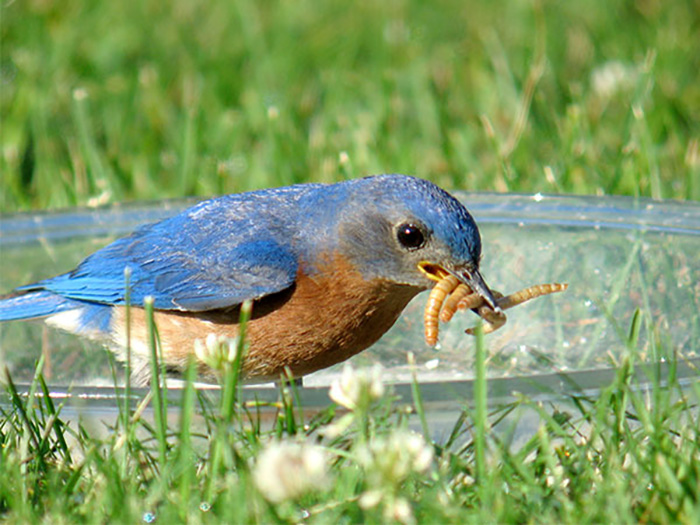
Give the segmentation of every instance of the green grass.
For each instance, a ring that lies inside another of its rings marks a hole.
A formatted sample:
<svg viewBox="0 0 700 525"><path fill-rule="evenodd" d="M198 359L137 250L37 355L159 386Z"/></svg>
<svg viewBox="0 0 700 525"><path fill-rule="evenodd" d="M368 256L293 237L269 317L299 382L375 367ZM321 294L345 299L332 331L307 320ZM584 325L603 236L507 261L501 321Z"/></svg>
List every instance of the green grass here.
<svg viewBox="0 0 700 525"><path fill-rule="evenodd" d="M2 8L1 90L2 138L0 208L5 211L232 192L304 181L330 181L383 172L401 172L429 178L449 188L529 192L611 193L682 199L700 199L700 40L697 5L692 1L664 2L465 2L460 0L368 2L314 1L156 2L87 3L70 1L7 2Z"/></svg>
<svg viewBox="0 0 700 525"><path fill-rule="evenodd" d="M428 178L449 189L630 195L700 200L700 16L693 0L671 2L419 1L237 1L213 3L186 0L101 2L35 0L3 3L0 22L1 212L226 193L306 181L328 182L382 172L400 172ZM593 399L578 396L555 406L522 399L506 407L488 408L485 384L486 347L480 345L475 364L477 387L449 436L432 442L418 384L410 405L364 390L363 401L346 413L332 403L320 414L307 414L297 401L294 384L281 389L275 417L269 422L240 400L234 363L229 363L220 400L209 401L192 387L192 372L176 406L153 366L154 390L133 406L124 398L113 429L91 428L62 416L63 406L47 397L40 364L29 397L20 396L10 382L0 418L0 518L12 522L315 522L381 522L393 517L408 522L694 522L700 514L700 446L697 381L683 389L675 379L639 391L633 379L640 330L655 334L651 310L632 317L628 335L610 308L611 321L630 341L615 381ZM303 443L321 472L309 468L307 489L280 501L255 484L267 449L277 441ZM403 434L411 415L429 442L433 460L423 469ZM510 414L535 413L540 428L516 447L508 441ZM155 410L153 421L139 415L148 404ZM661 356L664 342L650 336Z"/></svg>
<svg viewBox="0 0 700 525"><path fill-rule="evenodd" d="M0 514L11 522L189 522L266 523L411 522L662 523L693 523L700 512L700 426L698 419L699 382L682 389L670 366L669 381L652 380L650 390L639 390L634 379L636 344L642 316L636 315L629 333L630 351L624 357L615 380L594 398L579 395L554 405L523 399L488 411L485 384L485 346L479 337L476 393L446 439L434 442L407 431L411 413L426 418L417 383L412 404L400 403L369 374L352 376L356 389L345 387L345 398L330 390L335 403L317 414L304 416L292 383L281 387L275 416L266 420L260 414L266 407L241 401L237 376L243 349L239 344L235 357L221 360L223 391L218 401L204 398L193 389L194 368L190 366L179 402L178 422L168 424L165 391L157 386L137 405L122 404L113 428L97 433L61 418L62 405L54 405L41 375L41 362L28 396L21 396L8 378L11 405L3 407L0 422ZM513 415L530 411L539 418L539 428L519 444L511 443ZM141 416L147 402L156 403L152 422ZM158 364L153 364L154 379L159 377Z"/></svg>

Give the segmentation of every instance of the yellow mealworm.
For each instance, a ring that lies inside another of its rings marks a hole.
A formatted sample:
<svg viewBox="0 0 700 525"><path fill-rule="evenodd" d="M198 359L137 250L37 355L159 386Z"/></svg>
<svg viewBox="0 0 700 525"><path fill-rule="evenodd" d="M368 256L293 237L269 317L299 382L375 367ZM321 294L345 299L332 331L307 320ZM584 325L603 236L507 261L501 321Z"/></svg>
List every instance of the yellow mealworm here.
<svg viewBox="0 0 700 525"><path fill-rule="evenodd" d="M498 305L502 310L508 309L540 296L564 291L568 288L568 284L553 283L549 284L534 285L509 295L500 297L496 300ZM483 329L485 334L493 332L504 325L506 321L506 314L497 314L486 305L479 307L478 314L486 323ZM475 328L470 328L465 332L471 335L475 335ZM464 302L471 296L468 296L462 300ZM467 305L465 307L473 308L475 306Z"/></svg>
<svg viewBox="0 0 700 525"><path fill-rule="evenodd" d="M443 322L449 322L457 310L457 304L464 298L471 295L474 295L470 287L460 282L458 285L446 299L440 313L440 320Z"/></svg>
<svg viewBox="0 0 700 525"><path fill-rule="evenodd" d="M568 284L551 283L551 284L534 285L504 297L500 292L492 290L493 295L495 296L497 305L503 310L511 308L529 300L542 296L563 291L568 288ZM484 302L483 298L477 294L471 294L460 299L457 305L458 310L477 308L483 306ZM447 307L447 301L444 306Z"/></svg>
<svg viewBox="0 0 700 525"><path fill-rule="evenodd" d="M486 334L493 332L501 327L506 323L507 317L503 312L496 312L487 305L483 305L478 309L477 313L485 322L483 326L483 333ZM467 334L476 335L476 327L465 330Z"/></svg>
<svg viewBox="0 0 700 525"><path fill-rule="evenodd" d="M457 309L476 309L477 314L484 320L483 332L487 334L499 329L506 323L508 317L502 312L496 312L484 302L483 297L473 292L470 287L462 283L454 276L446 273L431 290L424 312L425 338L428 345L433 346L437 344L439 332L439 321L446 322L450 321ZM494 290L492 292L497 301L498 306L503 310L508 309L540 296L567 290L568 284L551 283L531 286L506 296ZM471 335L475 335L475 328L470 328L465 332Z"/></svg>
<svg viewBox="0 0 700 525"><path fill-rule="evenodd" d="M504 310L513 307L540 296L564 291L568 288L568 284L552 283L550 284L546 284L534 285L499 299L496 303Z"/></svg>
<svg viewBox="0 0 700 525"><path fill-rule="evenodd" d="M438 342L439 325L438 316L440 311L447 296L458 286L459 282L455 276L447 275L437 283L431 291L424 311L425 339L428 345L433 346Z"/></svg>
<svg viewBox="0 0 700 525"><path fill-rule="evenodd" d="M440 313L440 320L445 323L450 321L458 309L460 310L478 308L484 305L484 299L478 293L472 293L468 287L460 283L456 290L446 299L443 307ZM503 297L503 294L493 289L492 294L497 300Z"/></svg>

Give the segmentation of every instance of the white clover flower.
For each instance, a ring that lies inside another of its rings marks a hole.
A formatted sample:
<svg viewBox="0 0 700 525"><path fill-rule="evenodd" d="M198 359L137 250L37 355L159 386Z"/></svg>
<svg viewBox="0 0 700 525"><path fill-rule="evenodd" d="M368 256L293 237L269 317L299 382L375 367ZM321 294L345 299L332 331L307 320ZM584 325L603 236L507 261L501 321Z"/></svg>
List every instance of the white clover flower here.
<svg viewBox="0 0 700 525"><path fill-rule="evenodd" d="M376 439L370 442L368 446L358 451L358 460L365 468L368 474L370 484L377 486L387 485L394 486L400 484L413 473L424 473L428 471L433 462L433 448L427 444L421 435L405 430L397 430L386 439Z"/></svg>
<svg viewBox="0 0 700 525"><path fill-rule="evenodd" d="M213 369L220 371L224 369L225 365L233 362L237 354L238 346L238 338L231 338L224 336L210 333L203 342L201 339L196 339L194 343L194 352L198 360L202 362Z"/></svg>
<svg viewBox="0 0 700 525"><path fill-rule="evenodd" d="M381 503L383 508L383 517L388 522L397 522L405 524L410 524L415 522L411 506L405 498L397 497L392 493L385 493L377 489L364 492L360 497L358 501L359 506L365 510L373 508L377 506Z"/></svg>
<svg viewBox="0 0 700 525"><path fill-rule="evenodd" d="M331 423L319 429L320 436L330 439L334 439L342 435L352 424L354 420L354 415L349 412Z"/></svg>
<svg viewBox="0 0 700 525"><path fill-rule="evenodd" d="M396 521L403 524L411 524L415 522L411 506L407 500L403 498L396 498L384 507L384 518L388 521Z"/></svg>
<svg viewBox="0 0 700 525"><path fill-rule="evenodd" d="M412 433L394 434L394 440L392 444L396 446L402 446L410 458L412 465L412 470L417 473L423 473L427 472L431 465L433 460L433 449L431 445L427 444L420 434Z"/></svg>
<svg viewBox="0 0 700 525"><path fill-rule="evenodd" d="M359 507L365 510L375 507L383 500L384 494L381 490L374 489L366 491L361 495L358 501Z"/></svg>
<svg viewBox="0 0 700 525"><path fill-rule="evenodd" d="M333 381L330 388L329 393L330 398L338 404L350 410L355 410L360 406L366 406L373 401L381 398L384 394L385 389L382 380L382 369L380 365L376 365L368 369L355 369L350 365L345 365L342 372L341 377Z"/></svg>
<svg viewBox="0 0 700 525"><path fill-rule="evenodd" d="M269 501L275 503L296 499L309 492L325 489L329 482L327 453L322 447L309 444L282 441L272 443L258 455L253 474L254 481L261 494Z"/></svg>
<svg viewBox="0 0 700 525"><path fill-rule="evenodd" d="M356 450L356 459L365 472L369 489L362 494L358 501L361 508L368 509L381 504L383 516L386 521L397 521L404 524L411 524L415 522L411 505L407 500L400 496L401 485L411 474L428 472L433 462L433 449L420 435L410 431L401 429L395 431L387 437L372 440L369 444Z"/></svg>
<svg viewBox="0 0 700 525"><path fill-rule="evenodd" d="M636 69L619 61L609 61L593 70L591 74L591 82L593 90L600 98L609 98L617 92L629 89L633 87L638 77L638 73Z"/></svg>

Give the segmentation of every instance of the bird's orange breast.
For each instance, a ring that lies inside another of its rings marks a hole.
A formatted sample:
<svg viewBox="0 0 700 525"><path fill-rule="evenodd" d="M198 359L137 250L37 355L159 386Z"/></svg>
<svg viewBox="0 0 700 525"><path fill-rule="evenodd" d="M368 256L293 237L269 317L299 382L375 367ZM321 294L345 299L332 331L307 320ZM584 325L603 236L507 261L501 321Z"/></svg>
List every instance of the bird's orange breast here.
<svg viewBox="0 0 700 525"><path fill-rule="evenodd" d="M392 326L409 301L421 290L417 288L380 279L365 280L345 259L334 257L311 277L300 272L292 288L256 301L253 306L253 314L247 328L249 348L244 367L246 379L262 381L278 379L287 367L298 377L343 361L372 345ZM169 367L182 370L193 350L195 340L205 338L212 333L218 336L235 337L238 333L239 309L197 313L157 311L155 317L165 360ZM145 315L142 309L132 308L130 330L133 354L147 356ZM125 338L124 309L120 308L115 314L113 325L117 334L117 343L122 346ZM211 376L212 372L202 365L199 371L205 376Z"/></svg>

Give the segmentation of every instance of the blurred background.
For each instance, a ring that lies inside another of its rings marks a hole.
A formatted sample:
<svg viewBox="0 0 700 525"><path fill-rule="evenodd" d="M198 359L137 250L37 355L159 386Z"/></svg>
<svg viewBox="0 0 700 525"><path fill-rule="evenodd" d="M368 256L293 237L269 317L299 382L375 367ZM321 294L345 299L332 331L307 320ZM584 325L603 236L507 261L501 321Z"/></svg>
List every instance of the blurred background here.
<svg viewBox="0 0 700 525"><path fill-rule="evenodd" d="M512 313L508 326L489 338L492 376L507 376L613 366L629 346L628 335L639 308L645 320L639 344L641 359L656 361L677 350L686 358L697 357L700 338L700 267L697 263L699 216L692 204L615 199L612 195L700 201L700 1L625 1L450 0L437 1L237 0L228 2L132 0L117 2L29 0L6 2L1 9L0 106L2 113L0 208L0 292L68 270L93 251L142 223L164 216L185 205L181 200L302 182L330 182L380 173L399 172L430 179L461 197L478 219L484 239L484 272L490 285L507 293L537 282L562 281L572 285L565 295L541 299ZM0 363L9 363L17 379L30 379L39 353L45 354L47 378L57 381L102 377L111 385L107 352L94 352L95 345L32 323L10 323L0 332ZM463 332L475 319L463 314L442 328L440 352L429 351L422 342L422 309L426 298L421 295L382 342L357 358L362 364L378 360L400 371L407 350L414 350L432 377L472 376L473 342ZM590 200L543 196L539 193L607 196ZM115 205L98 210L52 213L58 208ZM159 201L136 209L120 204L131 201Z"/></svg>
<svg viewBox="0 0 700 525"><path fill-rule="evenodd" d="M237 0L229 2L133 0L106 2L31 0L5 2L2 8L0 64L0 107L2 118L0 208L3 212L218 194L307 181L333 181L385 172L401 172L430 179L447 188L477 191L639 195L657 198L700 200L700 4L697 0L591 1L468 0L353 2L337 0Z"/></svg>
<svg viewBox="0 0 700 525"><path fill-rule="evenodd" d="M698 523L700 514L700 417L700 0L0 0L0 292L72 269L84 257L140 224L165 217L204 197L300 182L331 182L389 171L427 177L457 195L474 214L484 240L481 270L490 286L505 293L543 282L568 282L569 290L508 310L508 324L484 340L485 359L477 358L476 340L463 332L477 320L469 311L440 326L440 346L432 350L422 340L425 294L419 296L378 344L353 358L355 366L382 363L386 394L374 403L375 383L348 412L330 403L326 386L340 375L340 367L306 377L304 389L247 389L231 404L209 392L137 390L131 406L120 385L126 373L101 346L33 322L0 324L0 383L10 374L18 388L14 398L0 394L0 522L17 523ZM276 505L259 478L289 484L287 500ZM348 394L364 382L357 376L340 387ZM409 440L408 427L422 430L425 440ZM270 457L280 459L279 470L263 470ZM485 366L489 386L473 377ZM45 382L32 381L39 361Z"/></svg>

